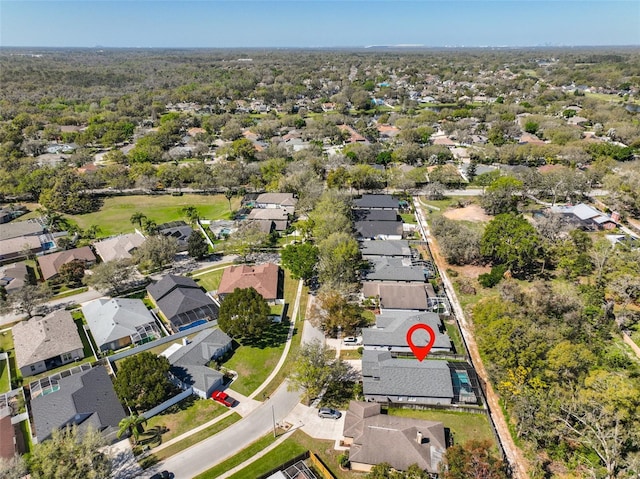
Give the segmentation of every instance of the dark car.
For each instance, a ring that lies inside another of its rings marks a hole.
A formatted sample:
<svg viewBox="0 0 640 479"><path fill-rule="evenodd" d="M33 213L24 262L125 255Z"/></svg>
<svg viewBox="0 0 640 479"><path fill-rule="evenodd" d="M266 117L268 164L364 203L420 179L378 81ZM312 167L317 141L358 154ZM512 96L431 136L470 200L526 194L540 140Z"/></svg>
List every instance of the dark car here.
<svg viewBox="0 0 640 479"><path fill-rule="evenodd" d="M174 474L169 472L165 470L166 471L159 472L153 475L150 479L172 479L174 476Z"/></svg>
<svg viewBox="0 0 640 479"><path fill-rule="evenodd" d="M320 408L318 411L318 416L321 418L338 419L342 416L341 412L334 409L328 408Z"/></svg>

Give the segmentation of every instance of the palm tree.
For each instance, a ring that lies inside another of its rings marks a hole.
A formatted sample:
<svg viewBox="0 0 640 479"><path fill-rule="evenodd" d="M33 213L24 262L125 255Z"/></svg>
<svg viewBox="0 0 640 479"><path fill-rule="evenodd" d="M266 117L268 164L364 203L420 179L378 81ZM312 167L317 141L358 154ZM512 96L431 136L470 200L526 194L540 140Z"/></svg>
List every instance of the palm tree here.
<svg viewBox="0 0 640 479"><path fill-rule="evenodd" d="M145 218L143 221L143 229L147 234L152 235L157 233L158 231L158 227L157 223L153 220Z"/></svg>
<svg viewBox="0 0 640 479"><path fill-rule="evenodd" d="M137 211L132 214L130 218L130 222L135 225L136 223L141 229L143 222L148 218L141 212Z"/></svg>
<svg viewBox="0 0 640 479"><path fill-rule="evenodd" d="M119 429L117 433L118 438L122 437L127 432L132 435L134 440L134 444L137 444L139 437L140 433L139 428L142 424L146 424L147 420L144 416L140 415L131 414L131 415L122 419L119 423Z"/></svg>
<svg viewBox="0 0 640 479"><path fill-rule="evenodd" d="M182 211L187 218L191 224L195 224L198 222L199 218L199 213L196 207L192 205L189 205L182 208Z"/></svg>

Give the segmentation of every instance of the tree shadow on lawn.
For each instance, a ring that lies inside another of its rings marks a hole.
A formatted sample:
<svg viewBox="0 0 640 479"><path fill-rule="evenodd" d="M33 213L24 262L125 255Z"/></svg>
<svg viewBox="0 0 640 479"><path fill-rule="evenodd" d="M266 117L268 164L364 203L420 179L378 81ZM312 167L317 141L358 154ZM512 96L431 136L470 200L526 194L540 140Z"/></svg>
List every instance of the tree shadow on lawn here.
<svg viewBox="0 0 640 479"><path fill-rule="evenodd" d="M279 323L272 323L270 327L264 333L260 338L243 338L241 345L255 347L261 349L269 347L277 347L283 345L287 339L290 325L290 321L283 321ZM237 343L234 341L234 350ZM296 332L294 328L294 334Z"/></svg>

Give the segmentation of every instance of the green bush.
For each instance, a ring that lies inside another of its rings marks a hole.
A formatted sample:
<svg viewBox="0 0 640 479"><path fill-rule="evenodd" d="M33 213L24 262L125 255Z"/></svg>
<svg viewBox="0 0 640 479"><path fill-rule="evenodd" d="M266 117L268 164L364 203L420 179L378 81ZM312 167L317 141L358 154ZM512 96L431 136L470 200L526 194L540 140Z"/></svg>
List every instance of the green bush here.
<svg viewBox="0 0 640 479"><path fill-rule="evenodd" d="M490 272L479 275L478 280L481 285L486 288L491 288L498 284L502 279L507 269L506 265L497 265L493 266Z"/></svg>

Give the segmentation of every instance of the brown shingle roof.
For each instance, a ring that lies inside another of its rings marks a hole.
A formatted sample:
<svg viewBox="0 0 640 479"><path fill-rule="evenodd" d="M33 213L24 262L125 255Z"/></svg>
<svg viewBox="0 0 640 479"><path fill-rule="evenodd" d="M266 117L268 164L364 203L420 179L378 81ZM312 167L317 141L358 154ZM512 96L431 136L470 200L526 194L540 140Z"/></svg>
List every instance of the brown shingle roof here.
<svg viewBox="0 0 640 479"><path fill-rule="evenodd" d="M89 246L85 246L83 247L59 252L44 256L38 257L38 261L44 280L48 280L57 275L61 266L74 260L79 260L87 262L95 262L96 258Z"/></svg>
<svg viewBox="0 0 640 479"><path fill-rule="evenodd" d="M277 298L278 294L279 267L272 263L267 263L260 265L247 265L233 266L224 270L218 291L219 294L227 294L232 292L237 288L242 289L252 287L267 300L273 300Z"/></svg>
<svg viewBox="0 0 640 479"><path fill-rule="evenodd" d="M63 310L57 310L44 317L35 317L17 324L12 328L16 358L16 363L19 368L83 348L83 344L70 312Z"/></svg>

